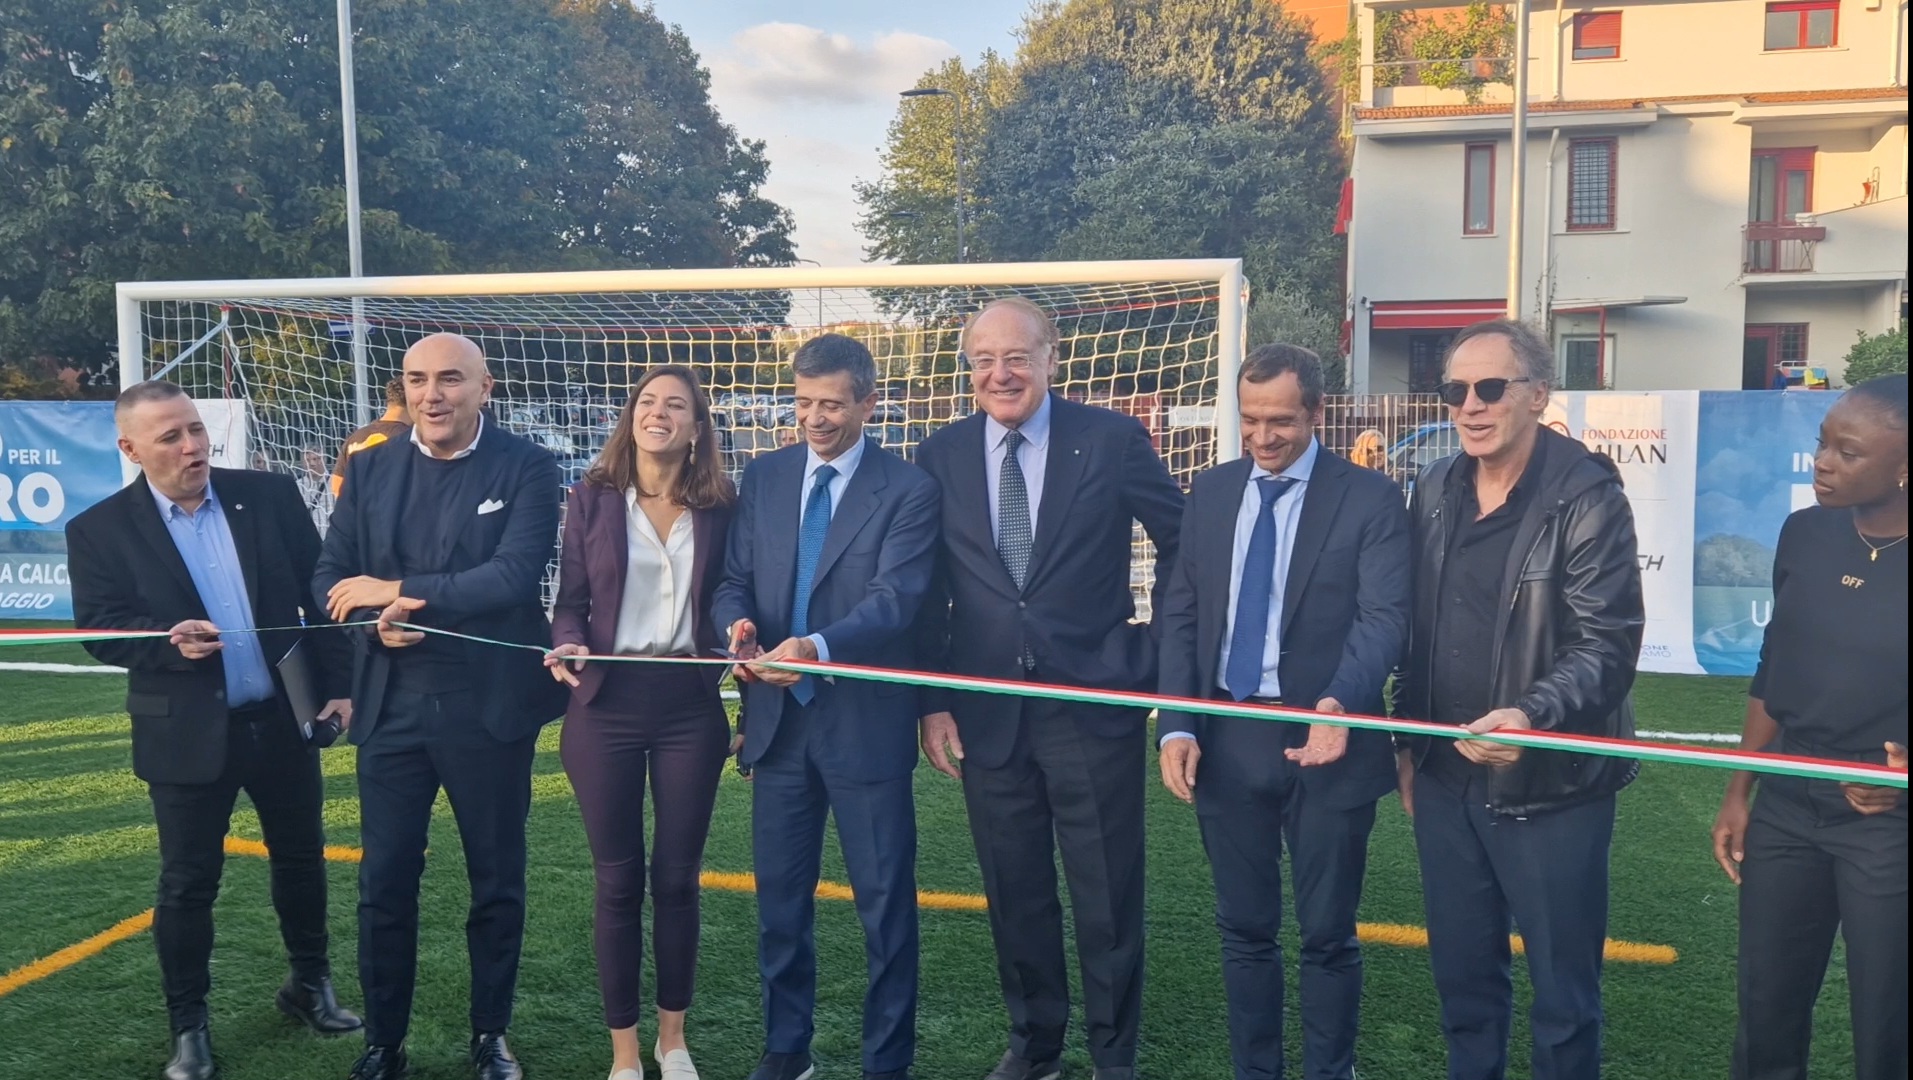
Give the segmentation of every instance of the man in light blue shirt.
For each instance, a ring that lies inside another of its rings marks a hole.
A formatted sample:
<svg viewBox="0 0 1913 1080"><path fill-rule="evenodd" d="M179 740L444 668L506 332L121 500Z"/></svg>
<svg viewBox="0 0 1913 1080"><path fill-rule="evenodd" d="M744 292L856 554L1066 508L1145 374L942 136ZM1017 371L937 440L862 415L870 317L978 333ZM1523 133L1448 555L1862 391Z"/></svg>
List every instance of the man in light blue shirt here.
<svg viewBox="0 0 1913 1080"><path fill-rule="evenodd" d="M196 510L187 510L154 487L151 495L207 612L208 620L222 632L224 678L228 708L241 708L266 701L276 692L256 628L230 525L215 489L209 483Z"/></svg>

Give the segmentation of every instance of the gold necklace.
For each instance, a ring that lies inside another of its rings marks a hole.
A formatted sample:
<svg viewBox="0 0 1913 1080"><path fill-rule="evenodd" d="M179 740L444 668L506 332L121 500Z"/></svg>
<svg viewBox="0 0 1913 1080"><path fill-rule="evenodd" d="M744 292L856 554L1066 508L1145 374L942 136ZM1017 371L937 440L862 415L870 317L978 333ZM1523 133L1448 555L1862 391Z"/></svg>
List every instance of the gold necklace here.
<svg viewBox="0 0 1913 1080"><path fill-rule="evenodd" d="M1861 531L1856 517L1854 521L1856 534L1870 551L1869 562L1877 562L1879 553L1907 540L1909 534L1905 533L1898 537L1884 544L1876 545Z"/></svg>

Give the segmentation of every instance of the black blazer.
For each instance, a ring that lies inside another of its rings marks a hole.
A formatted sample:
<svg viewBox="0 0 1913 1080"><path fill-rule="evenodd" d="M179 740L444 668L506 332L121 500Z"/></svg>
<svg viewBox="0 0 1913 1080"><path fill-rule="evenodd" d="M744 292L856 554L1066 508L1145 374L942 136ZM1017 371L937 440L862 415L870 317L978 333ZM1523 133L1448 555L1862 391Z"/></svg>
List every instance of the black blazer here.
<svg viewBox="0 0 1913 1080"><path fill-rule="evenodd" d="M1300 511L1282 609L1280 679L1284 700L1308 710L1324 697L1334 697L1348 712L1378 715L1384 710L1383 687L1406 650L1412 598L1409 516L1400 488L1384 474L1357 467L1321 448ZM1161 694L1209 699L1216 695L1220 649L1228 612L1235 524L1253 463L1246 457L1205 470L1194 479L1183 521L1183 548L1158 623L1161 635ZM1305 743L1307 729L1300 725L1163 711L1158 731L1194 733L1206 753L1225 752L1241 767L1271 779L1283 764L1282 749ZM1345 757L1330 765L1300 769L1301 781L1346 809L1377 799L1396 785L1392 744L1387 732L1351 730Z"/></svg>
<svg viewBox="0 0 1913 1080"><path fill-rule="evenodd" d="M932 575L938 527L938 492L923 471L869 440L829 525L814 575L807 629L824 637L833 662L893 668L915 667L911 628ZM727 545L725 569L712 601L712 625L725 629L744 617L754 621L759 643L768 650L790 637L807 447L800 444L761 455L747 466ZM918 759L916 694L908 686L849 678L816 681L811 723L828 724L833 735L821 752L832 772L861 782L876 782L910 774ZM758 680L741 686L743 708L749 717L739 761L753 765L772 748L788 701L789 691Z"/></svg>
<svg viewBox="0 0 1913 1080"><path fill-rule="evenodd" d="M1107 689L1154 690L1157 648L1149 625L1132 623L1135 610L1130 581L1133 522L1141 522L1157 553L1153 603L1159 604L1177 556L1183 497L1139 422L1122 414L1052 395L1049 445L1033 553L1025 586L1019 593L1002 563L992 534L984 447L986 418L980 412L943 428L920 445L916 462L942 485L942 527L937 574L918 625L921 658L928 670L1015 680L1024 678L1019 649L1027 642L1043 681ZM1021 716L1022 698L929 690L918 698L921 711L954 713L968 758L989 769L1007 760ZM1090 730L1113 738L1140 732L1145 716L1136 709L1084 707L1079 712Z"/></svg>
<svg viewBox="0 0 1913 1080"><path fill-rule="evenodd" d="M550 648L551 628L542 606L541 581L556 549L562 487L559 467L550 452L488 420L466 467L480 472L469 486L468 526L445 530L440 572L404 578L396 545L409 516L410 456L422 453L410 440L393 440L351 456L312 583L312 593L322 607L331 585L358 574L402 582L402 594L427 602L413 618L416 623L510 643L536 646L539 652L447 639L466 658L484 729L503 742L528 737L564 711L568 688L552 679L542 663L542 651ZM356 643L352 680L354 720L348 737L362 744L378 723L390 667L390 651L370 628L348 636ZM377 611L353 612L351 622L375 618Z"/></svg>
<svg viewBox="0 0 1913 1080"><path fill-rule="evenodd" d="M71 520L65 528L76 626L89 629L166 630L186 619L207 619L207 611L162 519L144 475ZM210 482L228 521L256 627L295 627L307 623L306 644L327 698L347 697L348 647L342 632L329 628L325 607L309 605L306 587L319 554L320 540L293 479L273 473L212 469ZM128 668L127 709L132 718L133 771L141 780L165 784L196 784L214 782L226 767L227 712L223 655L190 662L165 639L89 642L83 647L100 662ZM276 664L300 638L301 630L261 634L262 651L268 664ZM284 691L276 667L272 674L283 705Z"/></svg>

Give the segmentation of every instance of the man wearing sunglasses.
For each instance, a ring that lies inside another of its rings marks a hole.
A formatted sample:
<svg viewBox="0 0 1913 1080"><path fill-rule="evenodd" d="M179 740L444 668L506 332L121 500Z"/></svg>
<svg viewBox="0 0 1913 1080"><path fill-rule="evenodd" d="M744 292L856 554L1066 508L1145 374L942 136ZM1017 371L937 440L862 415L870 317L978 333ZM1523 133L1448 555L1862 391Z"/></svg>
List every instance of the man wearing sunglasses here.
<svg viewBox="0 0 1913 1080"><path fill-rule="evenodd" d="M1397 703L1409 716L1462 726L1472 735L1528 728L1613 737L1633 737L1631 690L1642 638L1644 611L1633 518L1614 463L1541 424L1553 375L1554 356L1546 340L1525 324L1497 319L1464 329L1449 348L1440 392L1458 432L1463 453L1427 466L1414 490L1415 603L1405 687ZM1451 1080L1500 1080L1506 1073L1512 1006L1509 932L1521 932L1534 988L1532 1070L1533 1080L1598 1080L1601 1062L1601 973L1608 907L1608 861L1617 794L1639 771L1635 761L1529 749L1484 739L1403 739L1399 763L1403 804L1414 816L1435 980L1440 998Z"/></svg>

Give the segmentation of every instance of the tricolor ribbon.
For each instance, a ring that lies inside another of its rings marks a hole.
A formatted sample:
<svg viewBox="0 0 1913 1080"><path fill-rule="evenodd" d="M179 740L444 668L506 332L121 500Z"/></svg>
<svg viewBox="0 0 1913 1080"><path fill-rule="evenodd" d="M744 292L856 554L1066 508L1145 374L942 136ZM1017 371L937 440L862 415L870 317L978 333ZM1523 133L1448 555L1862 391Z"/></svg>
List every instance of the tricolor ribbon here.
<svg viewBox="0 0 1913 1080"><path fill-rule="evenodd" d="M1555 731L1502 729L1486 735L1474 735L1455 725L1354 714L1326 714L1286 707L934 673L839 663L789 660L767 665L822 676L1079 703L1178 711L1195 714L1310 725L1319 724L1461 740L1480 739L1537 749L1626 758L1907 789L1909 773L1883 765L1699 746L1670 745ZM0 630L0 646L168 638L169 631L71 630ZM663 657L587 654L565 658L570 661L734 666L734 660L712 657ZM542 646L510 642L410 623L393 623L397 627L491 646L548 653ZM298 630L302 627L278 627L253 630Z"/></svg>

